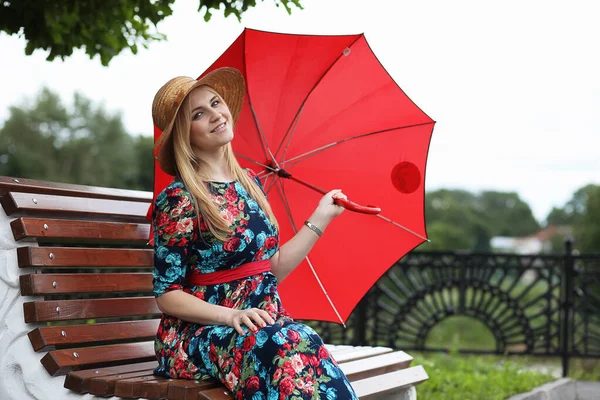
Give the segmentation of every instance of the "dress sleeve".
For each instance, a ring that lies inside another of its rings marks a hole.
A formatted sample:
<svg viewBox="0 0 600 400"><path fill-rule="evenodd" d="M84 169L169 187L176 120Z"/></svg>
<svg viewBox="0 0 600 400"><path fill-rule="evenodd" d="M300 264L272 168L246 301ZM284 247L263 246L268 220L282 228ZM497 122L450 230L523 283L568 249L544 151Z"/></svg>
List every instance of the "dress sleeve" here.
<svg viewBox="0 0 600 400"><path fill-rule="evenodd" d="M173 188L169 187L158 195L154 209L154 252L153 293L157 297L169 291L182 289L185 277L192 244L196 238L198 225L195 210L190 195L186 190L179 187Z"/></svg>

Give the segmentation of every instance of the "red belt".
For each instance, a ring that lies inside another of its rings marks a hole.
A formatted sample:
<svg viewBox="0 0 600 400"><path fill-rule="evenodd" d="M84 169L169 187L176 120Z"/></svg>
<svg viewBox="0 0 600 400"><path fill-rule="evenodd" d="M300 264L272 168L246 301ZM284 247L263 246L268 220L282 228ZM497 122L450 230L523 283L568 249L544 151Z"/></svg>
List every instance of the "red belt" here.
<svg viewBox="0 0 600 400"><path fill-rule="evenodd" d="M186 276L186 283L191 286L204 286L213 285L230 282L236 280L260 274L264 272L268 272L271 270L270 265L270 260L261 260L244 264L238 267L222 271L212 272L214 273L194 274Z"/></svg>

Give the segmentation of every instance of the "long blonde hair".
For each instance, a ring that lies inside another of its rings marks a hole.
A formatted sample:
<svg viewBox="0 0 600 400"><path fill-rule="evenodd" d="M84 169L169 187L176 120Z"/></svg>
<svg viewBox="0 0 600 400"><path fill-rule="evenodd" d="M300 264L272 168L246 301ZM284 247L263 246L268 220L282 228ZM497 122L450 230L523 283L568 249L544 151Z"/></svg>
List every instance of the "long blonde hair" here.
<svg viewBox="0 0 600 400"><path fill-rule="evenodd" d="M192 196L198 218L202 217L211 233L220 241L225 241L232 232L228 223L220 214L218 207L211 198L209 189L200 178L202 176L209 177L210 166L204 161L196 156L191 147L190 142L191 118L191 107L188 94L183 101L175 120L172 133L172 144L178 173L185 186ZM242 185L252 199L256 201L276 230L278 230L278 224L275 216L264 194L258 185L239 164L234 155L230 142L223 149L228 168L234 179ZM209 88L214 93L221 98L216 92Z"/></svg>

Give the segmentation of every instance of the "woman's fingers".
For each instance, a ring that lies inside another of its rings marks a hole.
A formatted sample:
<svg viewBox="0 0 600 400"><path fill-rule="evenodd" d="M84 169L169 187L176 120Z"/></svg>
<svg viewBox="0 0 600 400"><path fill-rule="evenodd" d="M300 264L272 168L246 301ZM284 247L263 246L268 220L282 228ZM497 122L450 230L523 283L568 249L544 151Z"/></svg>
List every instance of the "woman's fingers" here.
<svg viewBox="0 0 600 400"><path fill-rule="evenodd" d="M243 327L244 325L253 332L256 333L258 330L257 326L264 327L268 324L274 324L275 321L266 311L255 308L245 310L241 310L239 314L233 320L232 326L241 336L246 335Z"/></svg>
<svg viewBox="0 0 600 400"><path fill-rule="evenodd" d="M263 310L262 310L254 308L249 310L248 314L252 320L254 322L261 327L265 327L268 324L273 324L274 322L272 318Z"/></svg>
<svg viewBox="0 0 600 400"><path fill-rule="evenodd" d="M342 199L347 200L347 197L343 192L339 192L333 195L334 200L335 199Z"/></svg>
<svg viewBox="0 0 600 400"><path fill-rule="evenodd" d="M266 323L270 324L274 324L275 322L275 321L267 312L263 310L257 309L257 312Z"/></svg>
<svg viewBox="0 0 600 400"><path fill-rule="evenodd" d="M249 315L245 314L242 318L242 322L253 332L255 332L259 329L253 324L252 320Z"/></svg>
<svg viewBox="0 0 600 400"><path fill-rule="evenodd" d="M239 315L241 316L234 318L233 323L232 322L233 327L236 331L238 334L243 336L245 333L241 326L243 317L243 315Z"/></svg>

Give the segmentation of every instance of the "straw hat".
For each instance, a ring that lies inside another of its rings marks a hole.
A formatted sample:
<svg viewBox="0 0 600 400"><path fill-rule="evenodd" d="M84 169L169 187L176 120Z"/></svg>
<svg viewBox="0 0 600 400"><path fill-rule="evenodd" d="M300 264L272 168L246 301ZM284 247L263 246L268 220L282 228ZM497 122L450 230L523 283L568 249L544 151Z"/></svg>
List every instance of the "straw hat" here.
<svg viewBox="0 0 600 400"><path fill-rule="evenodd" d="M185 97L195 88L205 85L210 87L221 96L231 112L234 126L237 121L243 104L245 83L242 75L236 68L224 67L212 71L198 80L188 77L177 77L170 80L158 90L154 98L152 109L153 124L163 132L155 143L153 152L162 170L171 176L177 173L175 159L173 151L172 130L177 113Z"/></svg>

